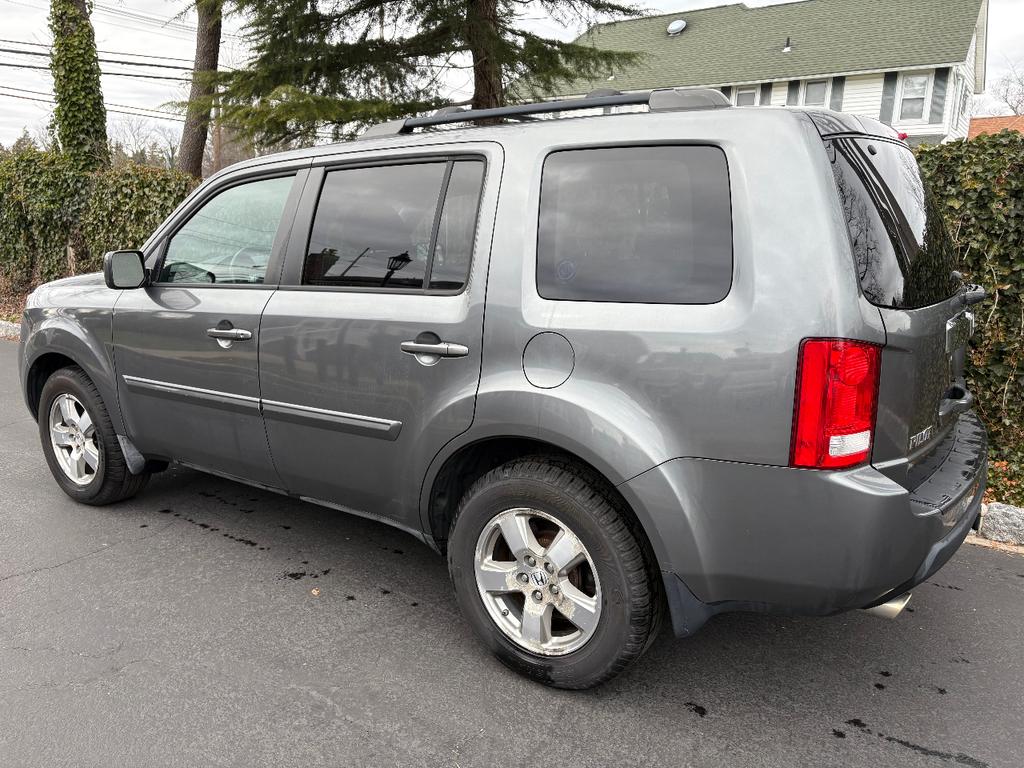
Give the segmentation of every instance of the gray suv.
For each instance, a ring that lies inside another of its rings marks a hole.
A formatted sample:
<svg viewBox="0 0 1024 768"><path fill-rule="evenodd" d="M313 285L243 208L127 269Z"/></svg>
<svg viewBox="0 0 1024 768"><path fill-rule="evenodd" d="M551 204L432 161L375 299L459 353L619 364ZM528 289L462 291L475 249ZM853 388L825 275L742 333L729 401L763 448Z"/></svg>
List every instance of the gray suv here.
<svg viewBox="0 0 1024 768"><path fill-rule="evenodd" d="M446 556L458 603L481 640L509 667L549 685L582 689L611 678L646 650L667 613L677 636L695 633L713 614L735 610L824 615L858 607L897 614L911 589L946 563L978 516L986 469L986 436L963 380L964 358L974 322L968 307L985 295L954 272L953 248L906 143L882 123L823 110L731 108L718 92L662 90L472 112L453 111L376 126L358 141L263 157L234 166L202 184L139 250L107 253L104 272L42 285L29 299L22 326L21 379L54 478L70 497L104 505L137 494L150 474L174 462L400 527Z"/></svg>

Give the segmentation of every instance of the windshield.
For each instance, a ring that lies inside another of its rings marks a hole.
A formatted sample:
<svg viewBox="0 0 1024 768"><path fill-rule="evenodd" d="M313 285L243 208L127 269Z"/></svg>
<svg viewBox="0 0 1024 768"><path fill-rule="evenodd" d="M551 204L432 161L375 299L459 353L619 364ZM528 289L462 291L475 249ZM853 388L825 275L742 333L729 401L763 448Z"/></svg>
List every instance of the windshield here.
<svg viewBox="0 0 1024 768"><path fill-rule="evenodd" d="M881 306L906 309L927 306L946 300L956 292L959 283L952 274L955 267L954 249L935 199L922 180L915 158L907 145L883 139L842 137L826 141L840 199L850 236L862 289L871 302Z"/></svg>

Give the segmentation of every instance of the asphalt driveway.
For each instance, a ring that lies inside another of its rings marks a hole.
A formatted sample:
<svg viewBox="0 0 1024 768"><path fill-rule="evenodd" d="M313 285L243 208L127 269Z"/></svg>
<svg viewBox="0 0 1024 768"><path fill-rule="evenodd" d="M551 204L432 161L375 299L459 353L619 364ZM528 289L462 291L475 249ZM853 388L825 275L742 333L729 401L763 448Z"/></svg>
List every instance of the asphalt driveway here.
<svg viewBox="0 0 1024 768"><path fill-rule="evenodd" d="M101 509L75 505L53 485L16 385L15 344L0 342L0 765L7 766L520 766L1024 766L1024 558L967 546L932 581L918 588L908 613L892 623L857 613L818 620L732 615L717 617L696 637L679 642L666 633L628 673L596 691L573 693L543 689L510 673L477 645L458 615L442 559L408 536L380 525L179 468L160 474L136 501Z"/></svg>

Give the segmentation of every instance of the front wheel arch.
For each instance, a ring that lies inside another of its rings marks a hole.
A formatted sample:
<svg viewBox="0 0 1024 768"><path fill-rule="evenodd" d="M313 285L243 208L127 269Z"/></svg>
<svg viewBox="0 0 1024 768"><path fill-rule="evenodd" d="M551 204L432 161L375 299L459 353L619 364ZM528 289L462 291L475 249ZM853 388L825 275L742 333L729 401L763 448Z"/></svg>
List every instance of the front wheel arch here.
<svg viewBox="0 0 1024 768"><path fill-rule="evenodd" d="M46 383L52 375L63 368L74 367L82 369L78 362L63 354L51 352L43 354L36 358L28 370L25 387L27 404L34 419L38 421L41 394Z"/></svg>

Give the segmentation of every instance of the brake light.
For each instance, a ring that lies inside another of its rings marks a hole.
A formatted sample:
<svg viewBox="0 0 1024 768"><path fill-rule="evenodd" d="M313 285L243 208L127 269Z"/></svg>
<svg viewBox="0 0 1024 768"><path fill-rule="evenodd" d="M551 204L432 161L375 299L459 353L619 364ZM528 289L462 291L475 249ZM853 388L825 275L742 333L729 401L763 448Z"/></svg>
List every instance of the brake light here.
<svg viewBox="0 0 1024 768"><path fill-rule="evenodd" d="M808 468L839 468L852 466L866 461L870 454L875 424L881 347L867 342L838 339L805 339L801 344L799 355L790 466Z"/></svg>

